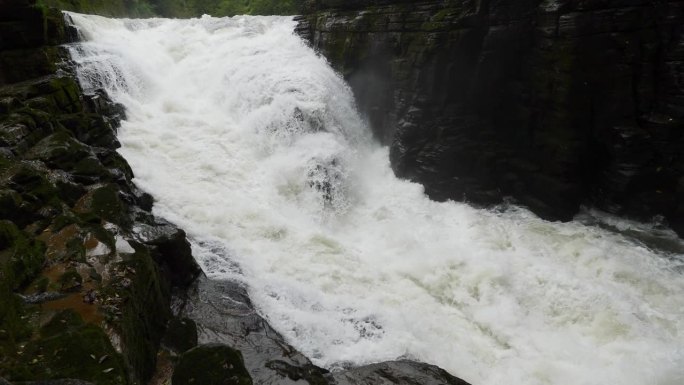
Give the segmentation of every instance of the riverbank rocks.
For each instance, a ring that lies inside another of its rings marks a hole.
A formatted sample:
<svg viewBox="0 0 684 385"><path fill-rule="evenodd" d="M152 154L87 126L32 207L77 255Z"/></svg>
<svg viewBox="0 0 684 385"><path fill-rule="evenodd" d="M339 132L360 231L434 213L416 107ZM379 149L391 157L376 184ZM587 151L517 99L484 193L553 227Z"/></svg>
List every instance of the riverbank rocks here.
<svg viewBox="0 0 684 385"><path fill-rule="evenodd" d="M378 140L390 146L391 165L398 176L424 184L427 195L436 200L462 200L481 205L497 204L508 196L548 220L570 220L582 205L594 206L608 212L647 221L661 216L682 236L684 204L680 180L684 172L684 85L681 80L684 69L684 4L680 1L617 0L608 2L546 1L353 1L306 1L297 30L346 77L354 91L360 109L368 117Z"/></svg>
<svg viewBox="0 0 684 385"><path fill-rule="evenodd" d="M168 272L172 283L178 286L186 287L195 280L201 271L199 267L193 258L191 248L184 231L165 221L158 220L151 225L147 224L140 224L134 227L133 231L138 240L153 247L159 256L157 260L162 269Z"/></svg>
<svg viewBox="0 0 684 385"><path fill-rule="evenodd" d="M197 325L193 320L185 318L173 318L167 326L165 335L162 342L168 349L176 353L182 353L196 347L198 343L198 336Z"/></svg>
<svg viewBox="0 0 684 385"><path fill-rule="evenodd" d="M78 314L71 310L65 310L54 315L50 321L40 329L38 338L31 341L21 348L17 353L28 358L28 362L23 365L19 364L9 369L9 377L16 381L39 380L49 378L80 378L97 384L108 385L127 384L127 376L123 358L114 349L106 333L99 327L85 323Z"/></svg>
<svg viewBox="0 0 684 385"><path fill-rule="evenodd" d="M13 384L77 384L118 385L146 383L154 374L167 326L172 319L171 294L180 284L187 286L200 272L192 257L185 233L151 214L153 199L132 184L133 172L117 151L116 128L124 115L121 106L115 105L99 90L87 96L79 87L65 49L56 45L68 42L73 36L59 11L33 6L34 2L22 0L0 0L0 378ZM140 226L157 235L141 241L133 229ZM191 336L181 340L181 349L193 347Z"/></svg>
<svg viewBox="0 0 684 385"><path fill-rule="evenodd" d="M210 385L252 385L252 380L244 366L242 354L238 351L224 345L216 344L201 346L188 351L181 356L180 360L175 369L172 380L172 385L193 385L197 384Z"/></svg>

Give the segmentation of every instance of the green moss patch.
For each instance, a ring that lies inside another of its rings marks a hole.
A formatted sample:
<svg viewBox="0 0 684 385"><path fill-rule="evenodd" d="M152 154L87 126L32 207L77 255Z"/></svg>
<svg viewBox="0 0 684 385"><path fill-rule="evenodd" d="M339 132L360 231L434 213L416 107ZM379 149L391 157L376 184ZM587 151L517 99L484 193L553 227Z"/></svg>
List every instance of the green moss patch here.
<svg viewBox="0 0 684 385"><path fill-rule="evenodd" d="M252 385L252 380L244 365L243 357L239 351L225 345L212 344L198 347L191 350L182 355L173 375L172 380L172 385Z"/></svg>
<svg viewBox="0 0 684 385"><path fill-rule="evenodd" d="M114 349L108 337L101 328L91 325L85 324L79 315L69 310L59 313L40 330L40 338L27 344L22 351L22 360L9 369L7 377L14 381L24 381L67 378L80 379L103 385L113 385L128 384L125 368L122 358Z"/></svg>

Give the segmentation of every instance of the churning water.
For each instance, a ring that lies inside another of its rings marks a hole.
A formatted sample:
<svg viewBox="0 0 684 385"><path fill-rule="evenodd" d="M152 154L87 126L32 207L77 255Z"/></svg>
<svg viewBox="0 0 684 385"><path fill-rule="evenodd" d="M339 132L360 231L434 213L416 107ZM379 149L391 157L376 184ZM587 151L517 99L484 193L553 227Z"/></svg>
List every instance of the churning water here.
<svg viewBox="0 0 684 385"><path fill-rule="evenodd" d="M436 364L476 385L597 384L636 385L680 385L684 383L684 286L682 255L655 251L615 233L579 223L548 223L519 208L501 212L480 210L458 203L428 201L421 186L397 179L390 169L387 149L373 143L368 128L356 112L352 94L342 79L293 33L294 23L290 18L268 17L203 18L188 20L119 20L72 14L87 42L71 47L84 88L104 87L114 100L126 106L128 116L120 128L121 151L136 173L136 183L157 198L156 213L183 227L193 238L196 256L210 278L245 281L258 310L296 347L320 365L331 368L405 357Z"/></svg>

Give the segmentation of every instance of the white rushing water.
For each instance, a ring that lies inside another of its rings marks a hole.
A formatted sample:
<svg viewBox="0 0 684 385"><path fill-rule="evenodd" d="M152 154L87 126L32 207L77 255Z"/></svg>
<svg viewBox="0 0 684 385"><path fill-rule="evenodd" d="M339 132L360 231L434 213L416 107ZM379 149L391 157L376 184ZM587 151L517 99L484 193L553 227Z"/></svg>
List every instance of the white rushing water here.
<svg viewBox="0 0 684 385"><path fill-rule="evenodd" d="M390 168L387 149L373 144L364 121L357 115L350 90L328 64L293 34L294 23L288 18L268 17L203 18L188 20L119 20L73 14L74 21L89 42L71 48L84 87L104 87L114 100L126 106L128 116L120 128L121 151L136 173L136 183L157 198L155 212L184 228L194 240L194 250L208 276L217 279L237 279L246 283L257 307L276 329L317 364L330 368L408 357L437 365L477 385L584 385L680 385L684 383L684 284L681 255L659 253L615 233L578 223L548 223L519 208L498 212L475 209L464 204L431 202L424 196L422 186L395 178Z"/></svg>

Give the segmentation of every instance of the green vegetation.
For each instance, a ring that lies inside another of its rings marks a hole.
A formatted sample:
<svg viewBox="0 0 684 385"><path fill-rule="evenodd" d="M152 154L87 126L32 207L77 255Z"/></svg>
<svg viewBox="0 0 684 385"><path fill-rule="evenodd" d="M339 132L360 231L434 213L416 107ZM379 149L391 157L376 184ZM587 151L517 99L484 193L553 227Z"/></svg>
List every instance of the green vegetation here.
<svg viewBox="0 0 684 385"><path fill-rule="evenodd" d="M182 355L174 371L172 379L172 384L177 385L192 385L196 384L211 385L251 385L254 383L244 365L244 360L241 352L225 345L210 344L197 347L186 352Z"/></svg>
<svg viewBox="0 0 684 385"><path fill-rule="evenodd" d="M156 14L152 5L148 0L38 0L37 3L40 6L57 8L63 10L107 16L116 17L121 17L125 16L134 17L150 17Z"/></svg>
<svg viewBox="0 0 684 385"><path fill-rule="evenodd" d="M97 14L115 17L149 17L153 16L176 17L196 17L206 14L217 16L230 16L243 14L258 15L296 15L303 0L38 0L39 5L77 12Z"/></svg>

